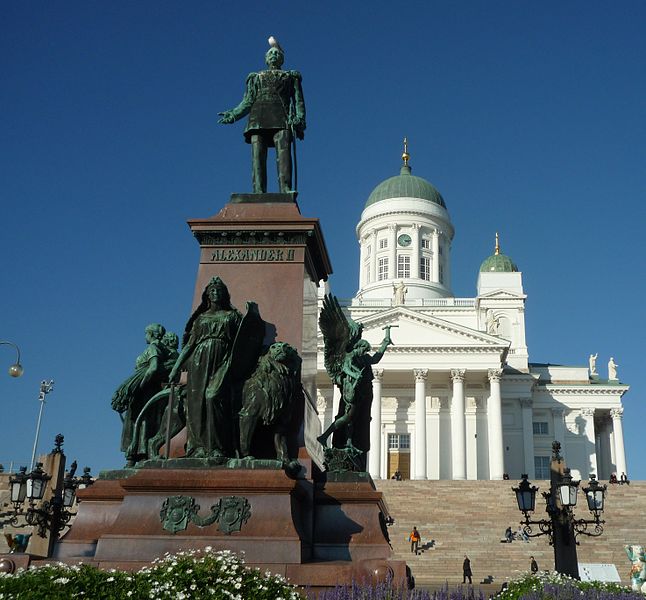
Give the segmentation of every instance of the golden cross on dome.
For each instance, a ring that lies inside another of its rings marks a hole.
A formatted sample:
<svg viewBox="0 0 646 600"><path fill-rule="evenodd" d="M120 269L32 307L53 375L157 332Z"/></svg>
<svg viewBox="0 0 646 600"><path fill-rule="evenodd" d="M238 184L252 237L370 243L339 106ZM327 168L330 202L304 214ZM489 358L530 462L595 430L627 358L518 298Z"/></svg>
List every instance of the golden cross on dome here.
<svg viewBox="0 0 646 600"><path fill-rule="evenodd" d="M495 237L495 255L499 255L500 253L499 235L498 232L496 232Z"/></svg>
<svg viewBox="0 0 646 600"><path fill-rule="evenodd" d="M405 137L403 141L404 146L404 150L402 155L403 163L404 161L404 166L408 166L408 161L409 163L410 156L408 152L408 146L407 137Z"/></svg>

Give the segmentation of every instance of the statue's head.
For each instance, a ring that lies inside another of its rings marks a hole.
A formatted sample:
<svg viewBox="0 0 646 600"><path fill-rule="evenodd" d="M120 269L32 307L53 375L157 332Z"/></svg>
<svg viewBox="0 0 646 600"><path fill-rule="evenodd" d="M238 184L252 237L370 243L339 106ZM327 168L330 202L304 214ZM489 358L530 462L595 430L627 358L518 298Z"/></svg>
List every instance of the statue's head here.
<svg viewBox="0 0 646 600"><path fill-rule="evenodd" d="M156 323L152 323L145 328L145 332L147 341L150 342L154 340L161 340L164 335L166 331L164 327L160 324Z"/></svg>
<svg viewBox="0 0 646 600"><path fill-rule="evenodd" d="M371 351L371 346L369 342L367 340L361 339L355 345L355 351L357 355L365 354Z"/></svg>
<svg viewBox="0 0 646 600"><path fill-rule="evenodd" d="M270 69L280 69L284 62L284 52L278 46L274 46L267 51L265 55L265 61L267 65Z"/></svg>
<svg viewBox="0 0 646 600"><path fill-rule="evenodd" d="M300 367L301 360L296 349L286 342L276 342L269 347L269 354L272 359L285 365L293 369Z"/></svg>
<svg viewBox="0 0 646 600"><path fill-rule="evenodd" d="M206 288L204 295L210 305L216 304L222 307L226 308L230 307L230 295L227 287L221 279L220 277L216 276L211 279Z"/></svg>
<svg viewBox="0 0 646 600"><path fill-rule="evenodd" d="M171 350L177 350L179 345L179 339L178 335L173 332L168 332L163 335L162 340L162 344L167 348Z"/></svg>

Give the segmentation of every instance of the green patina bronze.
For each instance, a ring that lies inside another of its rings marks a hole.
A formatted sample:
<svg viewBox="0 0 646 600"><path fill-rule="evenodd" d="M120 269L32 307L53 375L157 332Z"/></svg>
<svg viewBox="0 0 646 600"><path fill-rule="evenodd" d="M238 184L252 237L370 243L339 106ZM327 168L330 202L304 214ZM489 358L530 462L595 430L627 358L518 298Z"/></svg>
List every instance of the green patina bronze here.
<svg viewBox="0 0 646 600"><path fill-rule="evenodd" d="M112 408L120 413L123 423L121 449L126 455L127 467L131 467L138 461L149 457L148 443L151 438L158 434L161 426L163 410L144 410L151 398L160 392L177 356L177 335L167 332L161 324L153 323L145 328L145 336L148 346L135 360L135 372L119 386L112 398Z"/></svg>
<svg viewBox="0 0 646 600"><path fill-rule="evenodd" d="M254 435L260 424L270 429L272 435L277 459L287 466L290 461L287 443L287 437L292 419L292 414L296 399L302 394L300 376L301 360L296 350L290 344L278 342L271 345L267 352L261 356L252 375L244 384L242 392L242 407L239 413L240 433L240 452L242 457L251 457L251 449Z"/></svg>
<svg viewBox="0 0 646 600"><path fill-rule="evenodd" d="M341 308L336 297L330 294L324 297L319 323L324 339L324 365L334 384L341 390L341 399L339 411L334 421L318 439L325 448L328 437L334 433L332 443L334 450L325 452L327 470L347 470L366 471L366 455L370 447L369 425L372 396L373 365L379 362L388 346L393 343L390 337L390 327L385 328L386 334L379 349L373 355L369 354L371 347L369 343L361 338L364 326L346 317Z"/></svg>
<svg viewBox="0 0 646 600"><path fill-rule="evenodd" d="M245 370L250 371L259 353L264 333L264 324L258 315L255 303L248 303L248 318L244 322L242 314L231 305L228 289L220 277L213 277L205 289L201 302L186 325L182 350L169 376L170 381L178 383L181 370L187 370L186 401L185 407L187 432L186 456L196 458L213 458L225 460L233 455L235 447L235 437L232 426L235 422L236 411L232 401L233 385L236 379L234 371L246 376ZM251 320L253 327L247 327Z"/></svg>
<svg viewBox="0 0 646 600"><path fill-rule="evenodd" d="M188 525L192 523L201 528L207 527L217 522L219 530L227 535L241 530L242 526L251 516L251 505L245 497L231 496L222 498L214 505L210 506L210 514L203 516L199 515L200 506L193 497L179 495L166 498L160 511L160 519L163 529L173 534L187 529Z"/></svg>
<svg viewBox="0 0 646 600"><path fill-rule="evenodd" d="M276 40L272 36L269 40L270 47L264 58L269 69L263 71L250 73L247 78L245 94L239 105L232 109L220 113L219 123L231 124L249 114L249 119L244 132L245 141L252 146L252 180L254 193L267 193L267 149L275 146L277 158L279 192L284 193L292 192L296 186L292 187L292 148L295 156L295 138L303 139L306 126L304 101L301 83L302 77L298 71L286 71L281 68L284 62L284 52ZM297 166L294 159L294 172Z"/></svg>
<svg viewBox="0 0 646 600"><path fill-rule="evenodd" d="M122 447L128 459L126 469L136 468L281 468L295 478L301 470L297 458L297 434L302 424L302 416L294 407L303 400L300 368L301 360L295 348L284 342L277 342L263 348L266 326L254 302L247 302L244 316L231 305L228 288L219 277L213 277L206 286L199 305L186 325L182 350L178 353L178 337L156 324L146 327L147 350L138 357L136 373L119 387L112 401L113 409L125 414ZM185 426L187 434L185 456L178 458L160 457L160 450L167 440L178 434ZM179 383L181 371L187 371L186 385Z"/></svg>

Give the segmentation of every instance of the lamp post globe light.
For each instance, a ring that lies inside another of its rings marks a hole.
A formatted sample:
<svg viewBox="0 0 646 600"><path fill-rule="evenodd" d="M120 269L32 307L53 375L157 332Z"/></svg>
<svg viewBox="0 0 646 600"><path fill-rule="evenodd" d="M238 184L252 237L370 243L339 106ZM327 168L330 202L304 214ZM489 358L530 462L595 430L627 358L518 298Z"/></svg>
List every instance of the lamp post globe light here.
<svg viewBox="0 0 646 600"><path fill-rule="evenodd" d="M8 372L11 377L18 378L23 374L24 370L20 362L20 351L18 346L12 342L4 340L0 340L0 345L8 345L13 347L16 351L16 362L10 366Z"/></svg>
<svg viewBox="0 0 646 600"><path fill-rule="evenodd" d="M524 514L523 530L530 538L548 534L550 543L554 548L555 571L579 580L578 563L576 549L576 536L581 534L596 537L602 534L605 521L601 519L607 486L599 484L595 475L591 475L588 485L582 489L587 501L587 507L593 516L592 520L576 519L573 510L577 502L577 494L580 482L573 480L569 469L560 453L560 442L554 441L552 445L551 478L549 491L541 493L546 503L546 509L549 519L531 519L535 509L536 497L539 488L530 484L527 474L522 475L522 479L517 487L513 487L519 510ZM538 526L539 531L534 533L532 525ZM589 532L588 525L593 525L594 529Z"/></svg>

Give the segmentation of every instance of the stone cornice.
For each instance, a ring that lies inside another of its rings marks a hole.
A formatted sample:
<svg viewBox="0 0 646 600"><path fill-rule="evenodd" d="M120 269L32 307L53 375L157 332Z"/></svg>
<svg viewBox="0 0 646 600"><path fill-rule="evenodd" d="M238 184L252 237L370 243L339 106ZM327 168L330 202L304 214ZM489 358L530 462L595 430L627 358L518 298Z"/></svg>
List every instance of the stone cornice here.
<svg viewBox="0 0 646 600"><path fill-rule="evenodd" d="M617 395L622 396L629 388L629 386L606 386L602 387L597 385L567 385L569 386L550 384L539 384L535 384L535 392L541 392L553 394L588 395Z"/></svg>
<svg viewBox="0 0 646 600"><path fill-rule="evenodd" d="M488 346L421 346L417 345L413 346L391 346L387 349L388 354L424 354L428 353L443 354L499 354L504 348ZM322 353L324 350L324 345L319 343L317 347L318 351Z"/></svg>

